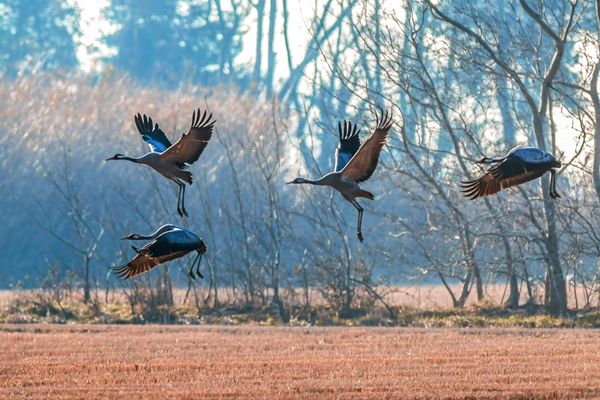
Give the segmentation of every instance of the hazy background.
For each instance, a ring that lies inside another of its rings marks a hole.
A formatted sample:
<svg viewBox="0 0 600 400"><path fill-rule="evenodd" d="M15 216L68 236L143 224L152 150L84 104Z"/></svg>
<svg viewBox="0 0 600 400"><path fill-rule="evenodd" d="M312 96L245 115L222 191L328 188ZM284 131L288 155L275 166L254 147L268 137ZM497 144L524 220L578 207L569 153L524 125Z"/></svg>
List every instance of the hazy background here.
<svg viewBox="0 0 600 400"><path fill-rule="evenodd" d="M298 289L315 288L338 307L352 307L357 287L379 296L395 283L443 283L454 304L461 307L471 294L483 300L488 283L507 284L504 300L515 306L520 299L565 308L567 289L580 285L586 294L575 306L596 304L600 237L597 212L600 190L593 189L598 172L596 145L600 107L594 108L598 62L598 21L594 1L443 1L439 2L366 0L263 0L93 1L3 0L0 9L0 287L41 286L49 273L72 277L79 287L121 287L108 268L126 262L133 253L119 238L131 232L148 233L163 223L177 223L205 238L210 249L203 265L207 280L197 283L217 293L218 288L233 289L245 303L279 301L279 288ZM364 139L374 126L375 113L381 106L394 112L395 124L375 175L363 186L377 195L374 203L364 201L364 245L355 239L356 210L330 189L284 185L299 174L310 178L332 170L338 120L348 118L360 125ZM148 113L174 141L188 128L195 107L208 108L218 120L215 135L200 160L191 167L196 183L187 190L186 204L191 217L182 221L175 212L176 187L145 167L102 160L118 152L138 156L147 150L133 124L134 113ZM504 153L516 144L535 145L556 154L565 164L557 182L562 199L553 203L547 196L547 181L534 182L473 203L461 197L457 184L481 172L471 161ZM186 258L138 279L148 284L187 285Z"/></svg>

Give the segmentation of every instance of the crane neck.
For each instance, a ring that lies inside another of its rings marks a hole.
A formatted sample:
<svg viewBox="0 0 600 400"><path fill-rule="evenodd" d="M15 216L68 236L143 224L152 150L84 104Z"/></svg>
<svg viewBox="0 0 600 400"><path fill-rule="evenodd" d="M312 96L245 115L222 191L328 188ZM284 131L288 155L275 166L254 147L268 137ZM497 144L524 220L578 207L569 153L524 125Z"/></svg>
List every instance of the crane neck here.
<svg viewBox="0 0 600 400"><path fill-rule="evenodd" d="M128 156L119 154L109 159L112 160L123 160L139 163L140 159L139 158L135 158Z"/></svg>
<svg viewBox="0 0 600 400"><path fill-rule="evenodd" d="M322 185L330 185L329 174L324 176L317 180L313 180L302 178L297 178L294 180L290 182L287 183L290 184L301 184Z"/></svg>
<svg viewBox="0 0 600 400"><path fill-rule="evenodd" d="M148 235L136 234L138 233L131 234L123 238L125 240L153 240L157 238L164 233L170 231L178 229L180 229L173 225L168 224L162 226L154 232L152 234Z"/></svg>
<svg viewBox="0 0 600 400"><path fill-rule="evenodd" d="M109 160L124 160L136 163L143 164L149 164L149 161L150 157L148 157L148 153L138 158L131 157L126 155L118 154L113 157Z"/></svg>
<svg viewBox="0 0 600 400"><path fill-rule="evenodd" d="M138 235L134 238L131 240L152 240L156 238L157 237L153 234L151 235Z"/></svg>
<svg viewBox="0 0 600 400"><path fill-rule="evenodd" d="M309 180L308 183L314 185L325 185L324 180L325 179L321 178L317 180Z"/></svg>
<svg viewBox="0 0 600 400"><path fill-rule="evenodd" d="M322 178L315 180L303 179L300 183L315 185L319 186L320 185L326 185L324 177L320 177Z"/></svg>
<svg viewBox="0 0 600 400"><path fill-rule="evenodd" d="M484 164L491 164L498 163L502 162L506 160L506 157L498 158L493 158L485 157L480 161L477 163Z"/></svg>

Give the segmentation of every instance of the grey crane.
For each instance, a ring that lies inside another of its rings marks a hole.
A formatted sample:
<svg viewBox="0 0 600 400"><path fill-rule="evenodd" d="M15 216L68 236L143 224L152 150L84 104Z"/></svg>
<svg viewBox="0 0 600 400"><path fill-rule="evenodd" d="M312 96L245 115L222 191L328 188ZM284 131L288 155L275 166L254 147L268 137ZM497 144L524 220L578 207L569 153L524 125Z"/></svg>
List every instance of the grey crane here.
<svg viewBox="0 0 600 400"><path fill-rule="evenodd" d="M204 241L193 233L189 231L171 224L167 224L160 227L153 233L149 235L142 235L135 233L129 235L122 238L124 240L152 240L140 249L133 246L132 247L136 253L135 257L125 265L113 268L116 275L125 279L144 273L158 265L184 256L193 251L196 251L196 257L192 263L189 270L189 275L193 280L197 277L203 278L200 268L200 263L202 255L206 253L207 249ZM192 270L197 264L196 273Z"/></svg>
<svg viewBox="0 0 600 400"><path fill-rule="evenodd" d="M366 181L371 177L377 166L380 153L385 142L392 124L392 116L387 111L380 117L376 114L377 125L372 135L361 146L359 136L360 130L350 121L338 122L338 129L340 142L336 150L335 159L336 163L334 172L329 173L317 180L310 180L302 178L297 178L287 184L307 184L325 186L329 186L335 189L358 210L357 234L358 238L362 243L363 237L361 228L362 224L363 209L356 199L362 197L374 201L374 194L360 188L359 183Z"/></svg>
<svg viewBox="0 0 600 400"><path fill-rule="evenodd" d="M188 166L198 160L212 136L213 127L216 121L212 119L212 114L207 115L206 111L202 114L199 108L193 112L192 123L188 132L183 134L175 144L171 143L157 123L155 124L152 119L144 114L143 116L138 113L134 118L136 126L143 139L150 146L150 151L137 159L121 154L116 154L106 160L125 160L149 166L165 177L175 182L179 186L177 210L180 216L188 216L185 206L185 183L192 184L193 180L192 173L187 170Z"/></svg>
<svg viewBox="0 0 600 400"><path fill-rule="evenodd" d="M549 195L555 199L560 197L556 190L556 169L562 166L561 162L556 159L553 155L534 147L524 147L518 146L509 151L504 157L498 158L489 158L485 157L477 163L491 165L484 175L477 179L469 181L461 182L461 190L464 196L472 200L480 197L494 194L503 189L518 185L523 183L528 182L540 177L549 171L551 175L550 190Z"/></svg>

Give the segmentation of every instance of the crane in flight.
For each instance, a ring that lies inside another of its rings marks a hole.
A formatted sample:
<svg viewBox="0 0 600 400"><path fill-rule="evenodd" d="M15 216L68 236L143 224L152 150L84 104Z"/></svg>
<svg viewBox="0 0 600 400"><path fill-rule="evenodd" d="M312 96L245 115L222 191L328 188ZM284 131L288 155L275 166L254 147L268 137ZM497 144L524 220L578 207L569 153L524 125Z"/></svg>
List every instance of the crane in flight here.
<svg viewBox="0 0 600 400"><path fill-rule="evenodd" d="M191 252L196 251L196 256L190 267L188 274L193 280L197 277L203 278L203 274L200 271L200 263L202 255L206 253L207 249L203 240L193 233L189 231L171 224L167 224L160 227L153 233L149 235L131 234L122 238L124 240L151 240L140 249L133 246L132 247L136 253L135 257L125 265L113 268L114 273L118 276L127 279L144 273L158 265L184 256ZM194 274L193 267L197 265L196 271Z"/></svg>
<svg viewBox="0 0 600 400"><path fill-rule="evenodd" d="M359 184L369 179L376 169L382 148L386 141L390 129L393 123L391 114L387 112L380 117L376 113L376 127L372 135L361 146L359 136L360 130L350 121L338 122L338 129L340 142L335 153L335 170L316 180L310 180L299 177L287 184L308 184L322 186L330 186L336 190L358 210L357 237L362 243L363 237L361 228L362 224L363 209L356 199L362 197L374 201L374 194L360 188Z"/></svg>
<svg viewBox="0 0 600 400"><path fill-rule="evenodd" d="M549 196L554 199L561 198L556 189L556 169L561 168L562 164L553 155L533 147L519 147L512 148L504 157L498 158L489 158L485 157L476 163L491 165L481 178L473 180L461 182L461 190L464 196L472 200L480 197L494 194L503 189L522 184L543 176L546 172L550 172L551 175Z"/></svg>
<svg viewBox="0 0 600 400"><path fill-rule="evenodd" d="M175 144L171 143L159 126L149 116L137 114L134 119L137 128L142 138L150 146L150 151L142 156L137 158L130 157L123 154L117 154L105 160L125 160L140 164L147 165L165 177L175 182L179 186L178 196L177 211L180 216L188 216L185 206L185 183L192 185L193 180L192 173L187 170L190 164L198 160L212 136L213 127L216 121L212 119L212 114L207 115L206 109L203 113L198 109L193 112L191 127L188 132L183 134Z"/></svg>

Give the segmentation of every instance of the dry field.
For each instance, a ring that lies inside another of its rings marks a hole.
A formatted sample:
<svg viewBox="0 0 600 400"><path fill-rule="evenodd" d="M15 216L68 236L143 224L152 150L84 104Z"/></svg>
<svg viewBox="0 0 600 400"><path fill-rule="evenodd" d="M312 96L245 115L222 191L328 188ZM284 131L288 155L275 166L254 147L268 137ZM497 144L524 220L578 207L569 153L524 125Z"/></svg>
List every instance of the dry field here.
<svg viewBox="0 0 600 400"><path fill-rule="evenodd" d="M383 328L303 328L195 326L137 326L39 325L0 325L0 398L248 398L538 398L600 398L600 332L595 330L409 329Z"/></svg>

